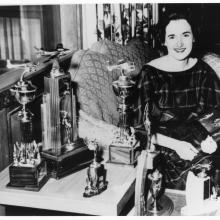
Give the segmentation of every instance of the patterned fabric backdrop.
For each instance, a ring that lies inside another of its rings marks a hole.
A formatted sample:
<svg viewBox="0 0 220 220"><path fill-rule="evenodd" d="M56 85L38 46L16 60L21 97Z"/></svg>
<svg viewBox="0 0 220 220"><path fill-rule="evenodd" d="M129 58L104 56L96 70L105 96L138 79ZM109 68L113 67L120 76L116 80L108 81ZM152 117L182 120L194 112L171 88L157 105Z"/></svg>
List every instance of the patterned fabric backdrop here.
<svg viewBox="0 0 220 220"><path fill-rule="evenodd" d="M140 3L136 4L97 4L96 7L97 36L97 40L108 39L114 41L125 46L129 40L134 37L139 37L153 46L154 46L154 41L151 32L152 27L157 24L158 20L158 4L154 3L149 4L143 4Z"/></svg>

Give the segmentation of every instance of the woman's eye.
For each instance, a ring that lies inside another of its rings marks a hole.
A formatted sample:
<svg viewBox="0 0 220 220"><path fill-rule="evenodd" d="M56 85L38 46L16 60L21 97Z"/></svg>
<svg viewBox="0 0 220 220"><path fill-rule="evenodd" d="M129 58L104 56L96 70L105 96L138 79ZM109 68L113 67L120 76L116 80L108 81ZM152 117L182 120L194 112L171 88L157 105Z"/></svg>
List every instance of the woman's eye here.
<svg viewBox="0 0 220 220"><path fill-rule="evenodd" d="M169 39L174 39L174 36L169 36Z"/></svg>
<svg viewBox="0 0 220 220"><path fill-rule="evenodd" d="M188 34L184 34L184 37L189 37L191 35Z"/></svg>

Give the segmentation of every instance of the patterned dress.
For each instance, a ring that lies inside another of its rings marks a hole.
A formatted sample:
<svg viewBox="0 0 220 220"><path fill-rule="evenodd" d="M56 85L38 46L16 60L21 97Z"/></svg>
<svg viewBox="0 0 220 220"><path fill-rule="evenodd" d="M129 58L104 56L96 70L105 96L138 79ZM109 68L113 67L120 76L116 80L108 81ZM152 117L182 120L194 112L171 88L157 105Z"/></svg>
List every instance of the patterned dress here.
<svg viewBox="0 0 220 220"><path fill-rule="evenodd" d="M192 143L195 147L199 147L201 141L207 137L207 133L205 129L196 122L196 119L203 114L208 112L220 105L220 81L217 77L213 69L207 64L201 60L198 60L196 64L192 67L190 69L178 72L172 72L164 71L148 65L144 65L142 70L137 79L137 93L135 97L139 97L137 98L134 110L134 125L137 132L140 136L145 133L143 115L146 102L149 106L149 118L151 122L151 133L160 133L180 140L184 140ZM183 160L172 150L161 146L158 148L162 153L160 154L158 166L163 168L165 180L167 187L172 188L185 189L185 182L186 170L188 170L192 162Z"/></svg>

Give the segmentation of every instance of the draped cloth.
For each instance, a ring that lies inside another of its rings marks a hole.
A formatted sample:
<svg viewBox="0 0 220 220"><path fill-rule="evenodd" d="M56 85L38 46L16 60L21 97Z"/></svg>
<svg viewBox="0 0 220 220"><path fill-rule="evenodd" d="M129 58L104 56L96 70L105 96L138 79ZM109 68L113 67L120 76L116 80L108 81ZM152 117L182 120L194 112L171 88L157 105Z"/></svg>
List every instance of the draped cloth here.
<svg viewBox="0 0 220 220"><path fill-rule="evenodd" d="M144 134L143 114L145 105L148 101L149 107L149 118L151 122L151 134L160 133L173 138L187 141L193 144L195 147L200 148L200 142L207 137L208 133L206 129L199 122L198 118L220 105L220 83L213 69L207 64L201 60L198 60L196 64L192 67L190 69L178 72L170 72L161 70L149 65L144 65L141 72L138 76L137 80L136 101L134 109L134 126L137 132L137 136L140 133ZM169 149L161 146L157 146L161 153L159 157L157 165L164 174L166 186L170 188L185 189L185 177L192 164L210 159L213 155L207 155L201 152L199 154L193 161L189 161L183 160L177 155L175 151Z"/></svg>

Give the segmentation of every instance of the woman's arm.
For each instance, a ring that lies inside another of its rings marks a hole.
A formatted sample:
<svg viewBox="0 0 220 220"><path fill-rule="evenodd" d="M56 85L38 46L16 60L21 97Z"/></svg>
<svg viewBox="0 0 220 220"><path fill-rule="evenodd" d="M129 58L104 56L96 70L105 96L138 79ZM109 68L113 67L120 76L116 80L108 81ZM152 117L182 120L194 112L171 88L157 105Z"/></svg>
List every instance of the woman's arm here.
<svg viewBox="0 0 220 220"><path fill-rule="evenodd" d="M159 133L158 133L154 135L153 135L151 140L152 144L156 144L176 151L177 154L183 159L187 160L191 160L197 155L198 151L193 145L187 142L178 140L164 135Z"/></svg>

